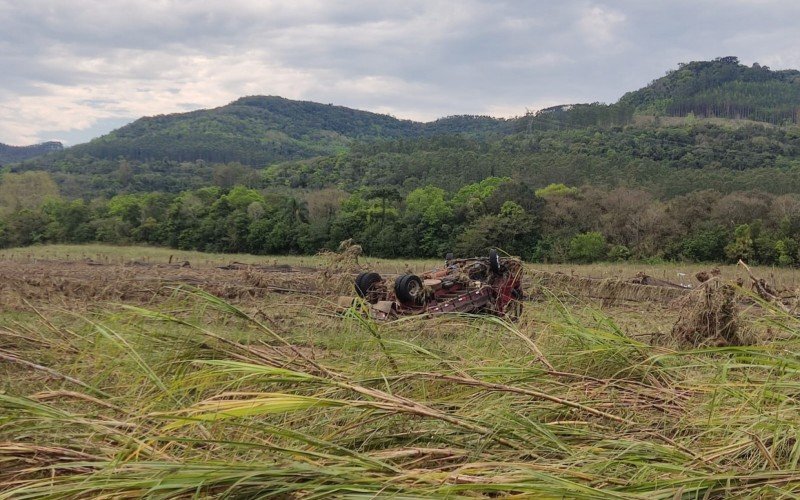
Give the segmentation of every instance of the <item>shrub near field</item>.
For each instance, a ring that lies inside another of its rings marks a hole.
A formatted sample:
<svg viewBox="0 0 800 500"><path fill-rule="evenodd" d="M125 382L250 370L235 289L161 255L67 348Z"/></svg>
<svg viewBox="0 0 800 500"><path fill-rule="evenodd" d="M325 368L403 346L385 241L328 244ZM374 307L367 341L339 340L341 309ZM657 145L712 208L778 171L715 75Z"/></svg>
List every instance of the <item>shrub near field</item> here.
<svg viewBox="0 0 800 500"><path fill-rule="evenodd" d="M0 313L0 498L66 497L309 496L489 497L514 494L576 498L693 498L730 496L775 497L800 495L798 427L798 320L770 309L746 319L763 337L755 346L688 350L644 344L648 328L669 328L663 312L646 308L594 310L574 301L542 300L530 304L515 326L491 317L454 316L428 320L413 318L379 325L351 311L343 317L333 316L330 298L281 293L235 304L186 288L154 306L73 303L66 312L38 302L35 309Z"/></svg>

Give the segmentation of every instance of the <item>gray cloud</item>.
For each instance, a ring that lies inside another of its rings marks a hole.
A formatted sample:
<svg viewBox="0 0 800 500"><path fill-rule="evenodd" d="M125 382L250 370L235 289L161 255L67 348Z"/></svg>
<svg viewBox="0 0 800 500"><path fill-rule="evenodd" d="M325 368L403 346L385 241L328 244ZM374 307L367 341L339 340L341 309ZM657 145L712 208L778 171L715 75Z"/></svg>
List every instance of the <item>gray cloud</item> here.
<svg viewBox="0 0 800 500"><path fill-rule="evenodd" d="M121 0L42 0L36 1L0 0L0 143L23 144L58 138L80 143L138 116L220 106L243 95L268 94L344 105L422 120L463 113L510 116L553 104L572 102L615 101L625 92L641 86L682 62L731 55L777 68L800 68L800 43L795 22L800 16L800 3L790 0L678 0L666 2L568 0L563 2L466 0L350 1L303 0L285 1L234 0L201 2Z"/></svg>

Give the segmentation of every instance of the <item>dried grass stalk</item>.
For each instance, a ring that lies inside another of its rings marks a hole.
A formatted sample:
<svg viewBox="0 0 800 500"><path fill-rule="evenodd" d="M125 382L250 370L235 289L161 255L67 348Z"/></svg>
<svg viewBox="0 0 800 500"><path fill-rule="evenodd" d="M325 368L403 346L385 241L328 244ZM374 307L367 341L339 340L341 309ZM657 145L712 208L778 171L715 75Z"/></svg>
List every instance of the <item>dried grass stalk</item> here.
<svg viewBox="0 0 800 500"><path fill-rule="evenodd" d="M719 277L713 277L708 280L681 301L682 308L679 318L672 328L671 337L683 346L732 346L751 345L755 340L750 331L743 326L739 319L739 314L736 297L736 290L734 286L724 282Z"/></svg>

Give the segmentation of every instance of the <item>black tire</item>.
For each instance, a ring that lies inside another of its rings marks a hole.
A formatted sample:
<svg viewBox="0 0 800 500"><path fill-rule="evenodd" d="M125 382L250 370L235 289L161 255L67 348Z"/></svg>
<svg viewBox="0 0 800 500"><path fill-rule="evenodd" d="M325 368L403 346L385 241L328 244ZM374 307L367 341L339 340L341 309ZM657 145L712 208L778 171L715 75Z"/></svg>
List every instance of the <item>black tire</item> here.
<svg viewBox="0 0 800 500"><path fill-rule="evenodd" d="M489 266L492 272L496 274L501 274L501 268L500 259L499 255L495 249L491 249L488 256Z"/></svg>
<svg viewBox="0 0 800 500"><path fill-rule="evenodd" d="M356 293L360 295L359 291L360 289L359 285L361 281L365 275L370 274L367 272L362 272L357 275L357 276L354 281L354 286Z"/></svg>
<svg viewBox="0 0 800 500"><path fill-rule="evenodd" d="M423 284L421 279L415 275L404 275L396 278L394 290L396 297L401 303L408 304L420 304L422 300Z"/></svg>
<svg viewBox="0 0 800 500"><path fill-rule="evenodd" d="M359 273L355 281L355 288L358 295L363 298L367 298L368 295L376 285L382 281L382 279L378 273L372 272Z"/></svg>

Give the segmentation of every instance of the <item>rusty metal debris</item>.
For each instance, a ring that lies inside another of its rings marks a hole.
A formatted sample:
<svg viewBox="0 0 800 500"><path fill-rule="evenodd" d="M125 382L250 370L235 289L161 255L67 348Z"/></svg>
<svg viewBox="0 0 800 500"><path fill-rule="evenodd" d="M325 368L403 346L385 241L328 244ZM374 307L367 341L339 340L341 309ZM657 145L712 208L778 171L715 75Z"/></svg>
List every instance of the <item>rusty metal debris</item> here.
<svg viewBox="0 0 800 500"><path fill-rule="evenodd" d="M362 272L355 279L354 286L356 294L370 305L370 313L374 318L383 320L405 315L456 313L486 313L516 319L521 314L524 295L522 285L523 266L520 259L513 257L502 257L493 249L487 257L480 257L461 259L447 258L444 266L421 274L404 274L396 277L393 281L385 279L375 272ZM337 302L341 308L350 307L357 300L353 297L341 297Z"/></svg>

